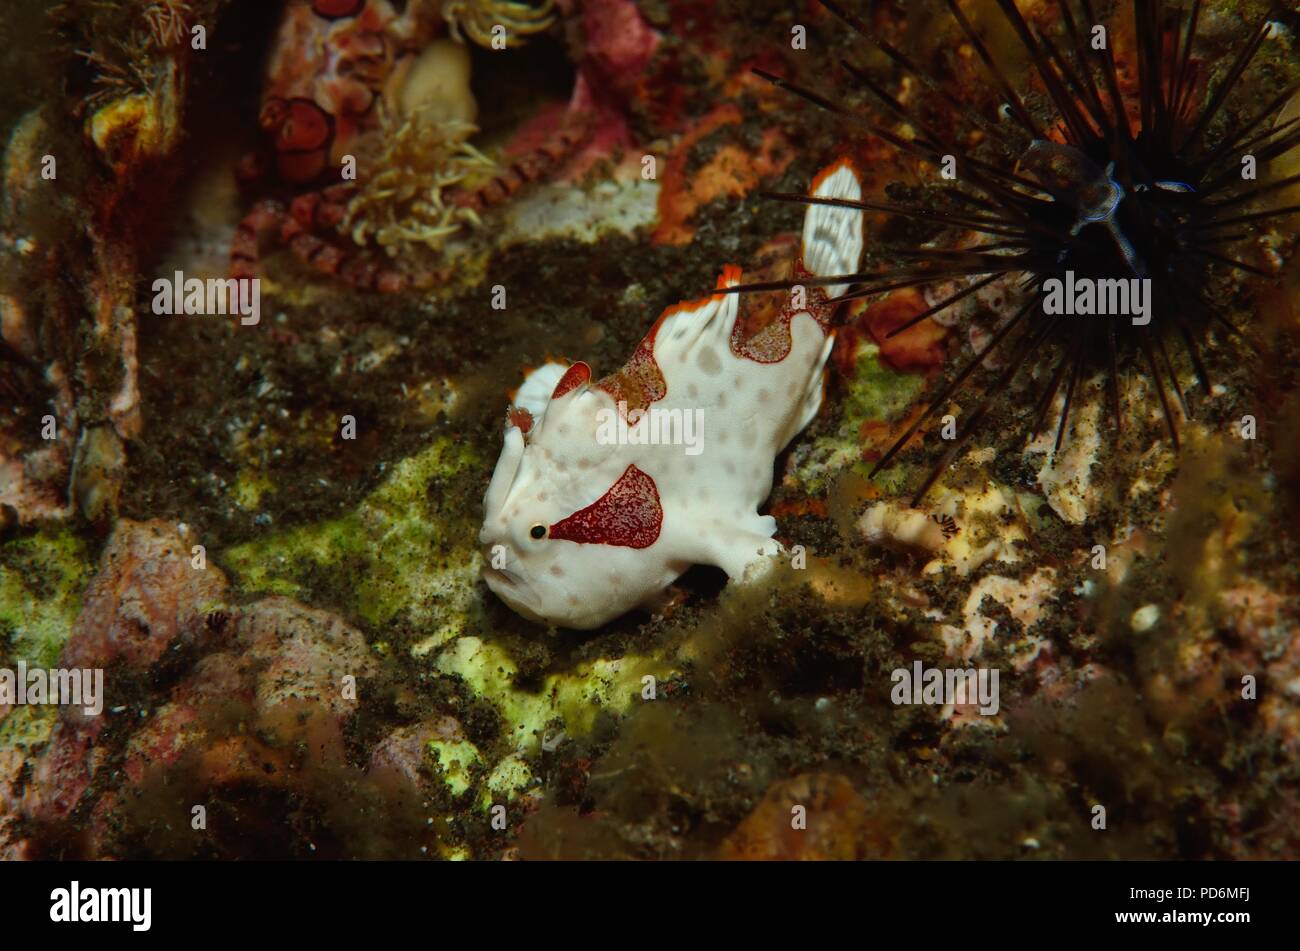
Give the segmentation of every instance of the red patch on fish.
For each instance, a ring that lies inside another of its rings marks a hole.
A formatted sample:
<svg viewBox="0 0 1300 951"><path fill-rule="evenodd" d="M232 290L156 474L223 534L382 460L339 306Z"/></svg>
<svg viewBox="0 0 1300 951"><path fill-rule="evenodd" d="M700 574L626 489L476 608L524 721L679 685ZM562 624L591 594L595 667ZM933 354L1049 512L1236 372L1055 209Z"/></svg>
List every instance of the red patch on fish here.
<svg viewBox="0 0 1300 951"><path fill-rule="evenodd" d="M600 544L639 549L647 548L658 539L662 527L663 511L656 485L653 479L634 465L630 465L606 493L593 504L576 512L550 527L549 538L588 544Z"/></svg>
<svg viewBox="0 0 1300 951"><path fill-rule="evenodd" d="M678 313L698 310L721 295L714 294L709 297L679 303L664 310L623 367L598 381L595 385L606 391L620 408L620 412L648 409L652 403L664 399L667 394L667 384L655 355L655 344L658 331L665 321ZM716 284L718 290L738 282L741 274L740 268L733 265L726 265Z"/></svg>
<svg viewBox="0 0 1300 951"><path fill-rule="evenodd" d="M659 325L673 309L669 308L641 342L623 367L594 384L607 392L624 413L637 409L644 409L667 395L667 384L654 354L654 341Z"/></svg>
<svg viewBox="0 0 1300 951"><path fill-rule="evenodd" d="M591 376L591 369L589 365L580 361L571 365L558 382L551 396L552 400L557 399L568 393L590 380Z"/></svg>
<svg viewBox="0 0 1300 951"><path fill-rule="evenodd" d="M806 284L803 289L804 298L802 307L796 307L792 291L779 313L759 330L748 336L741 337L749 328L746 321L736 320L729 347L735 356L763 364L776 364L788 357L793 345L791 325L796 314L809 313L825 333L829 332L834 306L830 304L824 288ZM799 260L794 266L791 277L796 280L812 276Z"/></svg>
<svg viewBox="0 0 1300 951"><path fill-rule="evenodd" d="M520 429L525 436L530 432L534 422L534 419L530 411L522 407L512 407L508 413L508 420L510 424L515 426Z"/></svg>
<svg viewBox="0 0 1300 951"><path fill-rule="evenodd" d="M312 0L312 10L318 15L327 19L336 19L356 16L365 6L366 0Z"/></svg>

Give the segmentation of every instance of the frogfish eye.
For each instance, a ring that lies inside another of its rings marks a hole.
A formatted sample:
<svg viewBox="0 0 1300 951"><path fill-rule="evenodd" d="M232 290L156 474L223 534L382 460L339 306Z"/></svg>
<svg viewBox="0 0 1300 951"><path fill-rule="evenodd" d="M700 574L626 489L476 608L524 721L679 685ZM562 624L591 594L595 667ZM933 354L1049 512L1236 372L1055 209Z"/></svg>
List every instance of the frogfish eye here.
<svg viewBox="0 0 1300 951"><path fill-rule="evenodd" d="M530 536L534 539L539 540L545 538L547 534L547 530L546 526L540 523L537 523L532 526L530 530Z"/></svg>

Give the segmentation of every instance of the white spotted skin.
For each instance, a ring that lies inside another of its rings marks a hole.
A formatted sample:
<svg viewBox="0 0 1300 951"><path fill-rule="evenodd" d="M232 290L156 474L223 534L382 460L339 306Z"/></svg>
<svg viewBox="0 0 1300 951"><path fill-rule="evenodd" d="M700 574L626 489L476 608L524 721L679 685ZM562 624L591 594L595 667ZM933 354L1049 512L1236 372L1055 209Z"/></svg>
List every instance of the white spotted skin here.
<svg viewBox="0 0 1300 951"><path fill-rule="evenodd" d="M695 563L719 566L733 581L743 577L750 566L780 552L774 519L757 511L771 491L775 456L816 416L821 400L823 371L834 341L808 312L791 318L791 351L782 361L765 365L732 353L730 343L740 298L733 294L719 294L669 315L658 327L652 352L666 384L666 394L650 406L657 411L703 412L699 455L690 455L682 444L601 444L601 413L617 414L612 395L589 382L545 404L538 394L552 388L565 368L551 363L533 372L516 397L536 418L527 437L514 425L507 426L505 445L485 497L485 520L481 533L487 586L514 610L533 621L578 629L595 628L634 608L652 605L678 576ZM640 548L529 536L534 525L551 526L602 498L631 464L654 479L663 513L661 531L652 545ZM860 212L809 206L824 226L829 211L848 220L815 229L847 244L831 253L807 246L812 227L805 227L804 259L826 276L854 270L862 250ZM859 198L857 177L847 168L824 180L817 194ZM647 416L626 429L633 435L650 424ZM729 269L726 285L739 284L739 270ZM492 567L493 556L504 557L504 569Z"/></svg>

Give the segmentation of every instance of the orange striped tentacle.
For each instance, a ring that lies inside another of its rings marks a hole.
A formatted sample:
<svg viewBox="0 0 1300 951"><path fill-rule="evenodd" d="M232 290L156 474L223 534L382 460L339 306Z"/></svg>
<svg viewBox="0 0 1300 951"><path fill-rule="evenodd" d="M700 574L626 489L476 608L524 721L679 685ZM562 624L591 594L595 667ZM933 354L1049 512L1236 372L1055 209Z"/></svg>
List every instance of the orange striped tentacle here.
<svg viewBox="0 0 1300 951"><path fill-rule="evenodd" d="M544 177L570 157L587 139L591 132L591 122L585 116L572 119L537 147L511 159L498 175L476 189L455 192L450 200L454 205L476 212L504 203L526 186Z"/></svg>
<svg viewBox="0 0 1300 951"><path fill-rule="evenodd" d="M280 203L268 200L257 203L249 213L239 222L232 240L230 255L230 276L239 279L248 279L256 276L260 257L260 241L263 235L278 230L286 218L285 212Z"/></svg>

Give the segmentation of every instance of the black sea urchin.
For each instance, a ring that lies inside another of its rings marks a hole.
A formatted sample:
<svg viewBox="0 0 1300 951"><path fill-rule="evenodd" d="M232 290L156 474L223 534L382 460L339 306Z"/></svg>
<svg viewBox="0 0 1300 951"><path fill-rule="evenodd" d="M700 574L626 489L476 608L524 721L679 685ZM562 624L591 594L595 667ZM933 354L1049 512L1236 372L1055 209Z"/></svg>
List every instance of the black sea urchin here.
<svg viewBox="0 0 1300 951"><path fill-rule="evenodd" d="M1269 162L1300 143L1300 117L1278 123L1278 114L1300 84L1282 90L1261 109L1230 110L1227 104L1265 41L1277 27L1270 13L1253 26L1234 58L1212 79L1195 54L1204 4L1173 8L1155 0L1133 0L1132 78L1121 68L1092 0L1058 0L1045 6L1055 22L1036 25L1010 0L994 1L1028 57L1032 83L1019 90L956 0L944 2L1002 100L999 119L981 114L837 2L818 2L883 53L926 97L944 96L956 115L953 129L925 120L917 103L906 104L863 68L845 60L844 70L914 134L894 131L803 85L760 71L763 78L819 107L859 124L901 151L960 172L944 183L941 198L892 203L827 201L782 193L770 198L851 206L980 235L983 242L960 248L891 248L885 254L889 267L816 282L852 284L837 300L861 298L892 290L960 281L960 288L892 332L898 334L1003 278L1020 281L1028 298L938 393L877 463L873 475L890 462L924 422L960 390L994 350L1002 366L914 497L916 505L1023 367L1043 365L1043 387L1033 410L1036 434L1065 387L1054 447L1059 451L1082 377L1104 371L1115 430L1121 430L1120 373L1132 363L1154 384L1173 445L1179 444L1172 399L1189 419L1191 413L1171 355L1184 350L1202 390L1210 386L1201 350L1207 329L1215 324L1243 338L1207 299L1209 275L1222 269L1267 273L1231 255L1230 246L1245 237L1239 227L1297 212L1300 205L1251 211L1253 203L1300 181L1300 175L1272 182L1256 181ZM1058 305L1076 289L1113 295L1130 286L1146 314L1121 307L1101 319L1075 316ZM749 285L736 291L787 289L794 281Z"/></svg>

